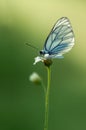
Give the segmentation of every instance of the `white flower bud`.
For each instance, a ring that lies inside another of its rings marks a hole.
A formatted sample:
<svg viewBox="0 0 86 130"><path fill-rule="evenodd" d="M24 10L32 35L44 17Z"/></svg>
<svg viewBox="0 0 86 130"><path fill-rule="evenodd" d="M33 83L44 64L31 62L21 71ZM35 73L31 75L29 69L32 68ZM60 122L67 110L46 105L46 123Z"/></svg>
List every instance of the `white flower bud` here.
<svg viewBox="0 0 86 130"><path fill-rule="evenodd" d="M41 83L41 77L35 72L34 72L30 75L29 80L37 85Z"/></svg>

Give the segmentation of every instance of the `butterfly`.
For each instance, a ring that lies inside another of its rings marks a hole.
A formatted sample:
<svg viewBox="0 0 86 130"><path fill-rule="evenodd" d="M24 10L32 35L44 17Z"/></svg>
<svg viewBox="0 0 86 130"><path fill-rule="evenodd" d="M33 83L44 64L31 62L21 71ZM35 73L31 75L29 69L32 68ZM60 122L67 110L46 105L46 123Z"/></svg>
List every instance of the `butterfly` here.
<svg viewBox="0 0 86 130"><path fill-rule="evenodd" d="M63 17L59 19L55 24L51 30L48 36L45 41L45 43L43 49L44 50L39 51L39 52L41 56L36 57L35 60L34 64L35 64L40 61L42 61L43 63L44 60L56 58L63 58L63 54L64 54L71 50L74 45L74 33L70 22L68 18L67 17ZM33 47L33 48L38 50L38 48L33 46L34 45L27 44L29 43L25 43L31 47Z"/></svg>
<svg viewBox="0 0 86 130"><path fill-rule="evenodd" d="M63 17L59 19L56 23L51 30L51 31L48 36L45 42L43 50L40 51L40 54L45 57L48 58L63 58L63 54L66 53L71 50L74 45L74 33L70 22L68 18L67 17Z"/></svg>

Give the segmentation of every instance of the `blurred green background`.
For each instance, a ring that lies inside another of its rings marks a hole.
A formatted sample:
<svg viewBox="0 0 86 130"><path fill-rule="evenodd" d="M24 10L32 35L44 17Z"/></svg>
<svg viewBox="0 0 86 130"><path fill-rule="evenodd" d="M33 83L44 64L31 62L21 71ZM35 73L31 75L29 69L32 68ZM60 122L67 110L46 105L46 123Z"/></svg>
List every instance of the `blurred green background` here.
<svg viewBox="0 0 86 130"><path fill-rule="evenodd" d="M74 48L67 54L65 54L65 58L61 60L54 60L52 67L52 79L50 97L50 103L49 126L49 130L86 130L86 39L86 7L86 1L84 0L25 0L0 0L0 130L43 130L44 120L44 95L43 90L41 86L36 86L29 82L29 75L34 71L38 72L43 78L46 83L46 70L43 64L40 63L33 67L34 58L39 54L33 49L28 47L23 44L28 41L32 44L42 49L45 40L52 27L57 20L58 19L64 16L68 17L72 23L73 29L75 33L76 40Z"/></svg>

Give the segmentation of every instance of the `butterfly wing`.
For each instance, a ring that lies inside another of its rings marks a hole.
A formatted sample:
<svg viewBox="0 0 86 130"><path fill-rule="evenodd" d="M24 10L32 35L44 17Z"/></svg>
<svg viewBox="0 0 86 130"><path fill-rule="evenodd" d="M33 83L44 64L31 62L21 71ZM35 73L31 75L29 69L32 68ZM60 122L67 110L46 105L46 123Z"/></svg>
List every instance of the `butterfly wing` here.
<svg viewBox="0 0 86 130"><path fill-rule="evenodd" d="M72 27L68 18L67 17L63 17L59 19L56 23L52 29L45 42L44 47L44 51L48 53L50 55L61 55L69 51L73 47L74 43L74 34L72 28Z"/></svg>

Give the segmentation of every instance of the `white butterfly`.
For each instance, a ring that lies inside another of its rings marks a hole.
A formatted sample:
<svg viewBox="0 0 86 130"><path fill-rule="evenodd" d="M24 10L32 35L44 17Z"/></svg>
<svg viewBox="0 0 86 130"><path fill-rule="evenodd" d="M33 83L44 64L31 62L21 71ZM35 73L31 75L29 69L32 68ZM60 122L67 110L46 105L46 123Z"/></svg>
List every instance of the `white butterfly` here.
<svg viewBox="0 0 86 130"><path fill-rule="evenodd" d="M42 55L35 58L35 63L33 64L35 64L40 61L43 61L47 59L58 58L63 58L63 54L66 53L71 50L74 45L74 34L72 28L72 27L68 18L67 17L63 17L59 19L56 23L51 30L51 31L46 40L44 46L43 50L40 51L40 55Z"/></svg>

